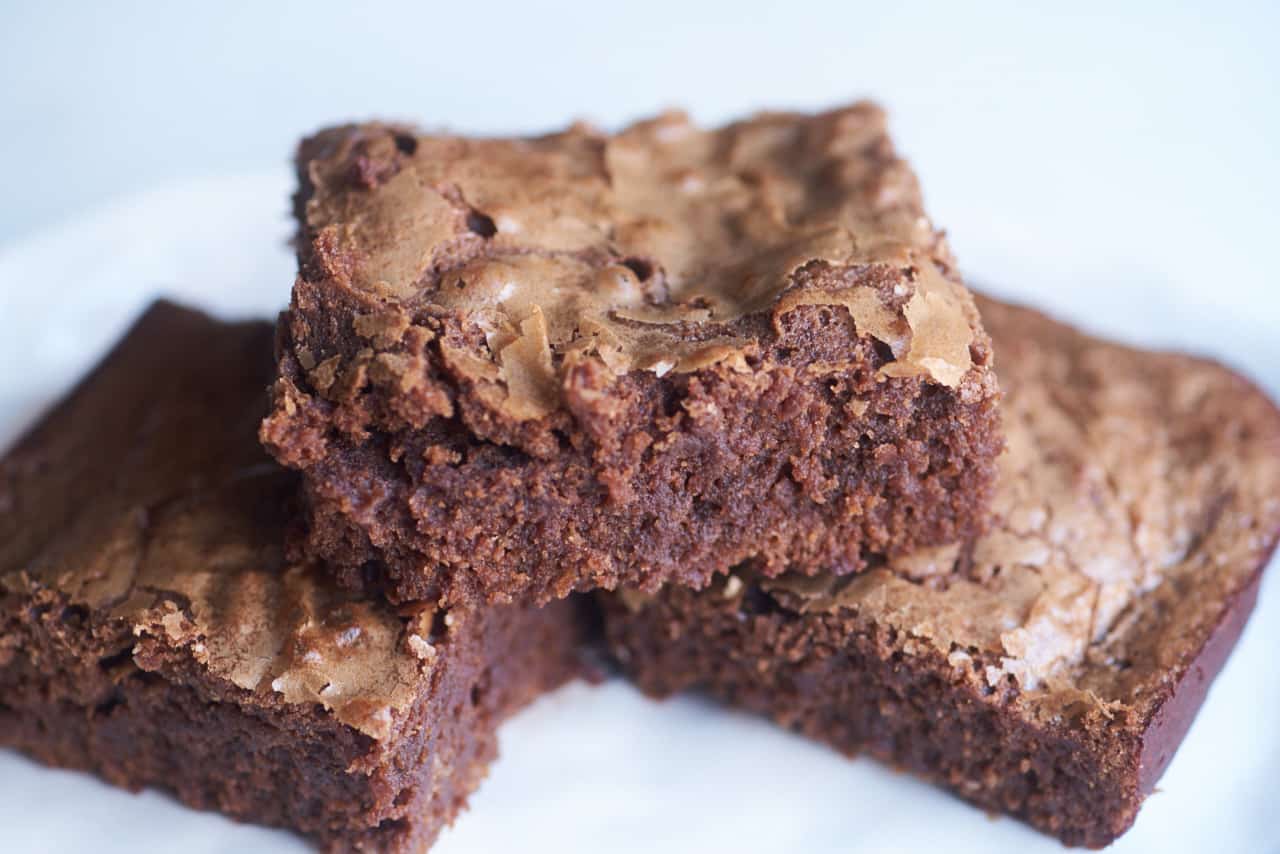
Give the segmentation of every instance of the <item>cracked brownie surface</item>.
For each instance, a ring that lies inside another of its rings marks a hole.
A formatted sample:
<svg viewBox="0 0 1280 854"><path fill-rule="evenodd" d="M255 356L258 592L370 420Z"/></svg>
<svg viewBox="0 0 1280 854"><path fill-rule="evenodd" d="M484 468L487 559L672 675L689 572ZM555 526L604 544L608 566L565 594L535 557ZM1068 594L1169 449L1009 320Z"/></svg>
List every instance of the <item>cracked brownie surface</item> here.
<svg viewBox="0 0 1280 854"><path fill-rule="evenodd" d="M748 559L766 573L861 570L871 558L970 538L984 522L1000 440L989 341L944 240L925 217L915 177L894 151L878 107L860 104L818 115L766 114L709 132L672 113L608 136L585 126L532 139L472 139L377 124L331 128L303 142L298 155L299 276L281 330L275 402L261 437L281 463L303 472L312 523L301 548L334 563L344 585L375 588L398 601L548 600L578 590L622 584L651 589L668 580L696 586Z"/></svg>
<svg viewBox="0 0 1280 854"><path fill-rule="evenodd" d="M742 570L703 593L670 588L653 597L633 592L609 598L606 625L613 653L644 689L659 696L697 685L849 752L866 751L933 779L987 809L1010 812L1071 844L1103 846L1127 829L1179 744L1252 608L1261 574L1280 534L1280 413L1256 387L1217 364L1187 356L1139 351L1086 336L1030 310L980 298L979 306L1000 358L1006 437L990 531L966 545L929 549L859 575L767 578Z"/></svg>

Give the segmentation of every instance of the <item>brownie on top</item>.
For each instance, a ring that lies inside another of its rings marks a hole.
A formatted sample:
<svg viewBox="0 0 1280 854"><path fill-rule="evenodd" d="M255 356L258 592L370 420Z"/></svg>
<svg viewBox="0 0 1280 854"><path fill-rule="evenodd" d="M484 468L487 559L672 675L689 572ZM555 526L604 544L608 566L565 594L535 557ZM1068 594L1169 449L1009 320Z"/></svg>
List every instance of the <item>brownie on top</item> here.
<svg viewBox="0 0 1280 854"><path fill-rule="evenodd" d="M620 583L650 590L667 581L697 586L747 560L764 573L861 570L874 558L973 537L984 522L1000 440L989 342L944 240L924 214L916 179L891 145L880 109L862 104L817 115L765 114L709 132L672 113L608 135L584 126L531 139L473 139L378 124L333 128L304 141L298 154L299 275L281 331L275 405L260 434L278 460L304 473L311 525L303 548L334 563L343 584L376 588L396 600L534 600Z"/></svg>
<svg viewBox="0 0 1280 854"><path fill-rule="evenodd" d="M612 651L645 690L660 696L694 685L777 719L780 723L849 752L865 751L927 776L986 809L1011 813L1068 843L1102 847L1126 830L1172 757L1251 611L1262 571L1280 536L1280 412L1251 384L1216 364L1183 356L1139 351L1090 338L1026 309L978 300L1000 358L1007 442L990 532L966 546L924 550L895 564L850 577L793 575L772 579L741 571L703 592L671 587L656 596L613 594L605 623Z"/></svg>
<svg viewBox="0 0 1280 854"><path fill-rule="evenodd" d="M574 674L578 633L571 601L542 609L499 606L460 614L425 608L401 611L351 595L313 566L285 561L281 544L296 496L297 476L272 464L255 441L273 368L268 323L223 324L169 304L157 304L76 391L0 461L0 745L17 748L48 764L94 771L118 786L160 786L195 807L296 830L330 850L421 851L458 812L495 753L495 727L506 714Z"/></svg>

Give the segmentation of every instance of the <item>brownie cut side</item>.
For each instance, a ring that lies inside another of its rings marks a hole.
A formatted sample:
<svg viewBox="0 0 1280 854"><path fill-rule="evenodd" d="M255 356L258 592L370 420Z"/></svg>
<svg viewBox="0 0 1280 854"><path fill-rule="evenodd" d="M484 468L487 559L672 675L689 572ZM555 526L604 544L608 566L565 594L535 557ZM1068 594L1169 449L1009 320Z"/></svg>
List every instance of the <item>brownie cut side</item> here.
<svg viewBox="0 0 1280 854"><path fill-rule="evenodd" d="M667 581L697 586L747 560L767 575L821 566L840 573L863 570L873 558L973 537L986 519L1000 436L989 341L943 237L927 221L913 174L893 150L879 109L861 104L819 115L766 114L711 132L678 115L665 115L610 136L583 126L533 139L463 139L377 124L333 128L303 142L298 155L299 276L280 331L274 405L260 435L277 460L303 473L311 523L302 549L335 565L344 585L377 589L395 601L546 601L579 590L626 585L650 590Z"/></svg>
<svg viewBox="0 0 1280 854"><path fill-rule="evenodd" d="M261 323L224 324L168 303L154 305L90 377L0 461L0 743L52 765L95 772L118 786L164 788L192 807L220 811L239 819L293 829L329 850L423 851L462 808L495 754L495 728L506 715L576 673L577 602L559 602L544 610L501 605L464 614L428 608L397 610L343 591L314 566L286 562L281 544L296 501L296 475L276 468L255 441L272 369L270 325Z"/></svg>
<svg viewBox="0 0 1280 854"><path fill-rule="evenodd" d="M1260 577L1280 533L1280 413L1254 386L1216 364L1180 355L1143 352L1090 338L1031 311L980 298L982 314L1000 357L1007 442L990 532L965 545L925 550L857 576L765 578L744 569L702 592L671 587L654 596L626 591L604 595L607 640L615 657L644 690L658 697L696 686L851 754L863 751L925 776L985 809L1010 813L1069 844L1102 847L1126 831L1176 750L1253 607Z"/></svg>

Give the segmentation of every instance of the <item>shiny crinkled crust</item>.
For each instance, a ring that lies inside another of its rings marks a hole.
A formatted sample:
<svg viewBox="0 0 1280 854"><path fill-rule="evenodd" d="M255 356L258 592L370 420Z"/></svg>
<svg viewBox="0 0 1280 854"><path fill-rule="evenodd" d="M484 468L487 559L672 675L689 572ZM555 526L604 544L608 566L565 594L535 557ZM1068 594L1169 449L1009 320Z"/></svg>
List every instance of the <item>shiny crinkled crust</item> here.
<svg viewBox="0 0 1280 854"><path fill-rule="evenodd" d="M1126 829L1171 757L1251 610L1259 578L1280 534L1280 411L1250 383L1215 363L1180 355L1145 352L1085 336L1032 311L980 298L982 314L1000 355L1007 443L990 531L967 545L925 550L855 577L760 577L741 571L705 593L669 590L654 597L631 594L612 601L607 626L616 655L646 688L662 694L699 683L848 751L867 750L934 778L989 809L1009 811L1073 844L1104 845Z"/></svg>
<svg viewBox="0 0 1280 854"><path fill-rule="evenodd" d="M738 365L760 346L760 334L733 326L742 317L763 313L776 321L802 304L847 309L861 335L874 337L894 353L888 376L919 376L958 389L974 367L970 347L983 336L970 294L958 283L949 249L925 216L914 175L892 150L881 110L865 103L815 116L769 113L713 131L700 130L681 114L670 113L609 136L582 125L537 139L482 139L422 134L410 128L376 124L334 128L305 141L299 155L302 278L342 293L352 316L329 318L366 345L349 354L322 328L292 344L318 393L345 389L364 366L393 387L412 382L420 367L388 357L421 316L455 316L481 333L482 342L445 351L451 368L486 390L486 406L517 421L545 417L562 405L556 389L580 360L597 360L613 373L691 371L722 362ZM834 275L799 277L797 271L817 266Z"/></svg>
<svg viewBox="0 0 1280 854"><path fill-rule="evenodd" d="M514 607L460 614L424 607L402 611L342 590L314 566L286 561L282 545L297 502L297 477L271 463L255 440L272 367L269 323L225 324L168 303L154 306L81 386L0 460L0 742L58 766L94 771L120 786L165 788L190 805L299 831L332 850L422 850L462 807L496 751L495 728L504 716L574 675L579 632L574 602L543 611Z"/></svg>
<svg viewBox="0 0 1280 854"><path fill-rule="evenodd" d="M868 553L898 553L975 534L983 523L1000 438L989 342L943 238L925 217L915 177L893 151L878 107L860 104L818 115L766 114L709 132L672 113L610 135L582 126L535 139L469 139L377 124L331 128L304 142L299 154L299 275L283 329L274 408L261 436L279 461L305 472L315 521L309 551L338 565L346 580L369 577L358 565L374 558L390 569L376 584L394 598L547 598L615 584L704 583L737 560L760 559L771 573L819 563L861 569ZM760 449L734 447L733 422L771 416ZM485 478L502 468L527 481L530 501L510 501ZM709 471L705 491L680 486L681 471ZM757 452L774 463L737 480ZM499 491L488 508L469 499L491 487ZM808 523L809 534L785 529L789 517ZM548 540L563 545L544 554L529 544ZM642 526L658 528L647 551ZM681 561L683 577L658 554Z"/></svg>

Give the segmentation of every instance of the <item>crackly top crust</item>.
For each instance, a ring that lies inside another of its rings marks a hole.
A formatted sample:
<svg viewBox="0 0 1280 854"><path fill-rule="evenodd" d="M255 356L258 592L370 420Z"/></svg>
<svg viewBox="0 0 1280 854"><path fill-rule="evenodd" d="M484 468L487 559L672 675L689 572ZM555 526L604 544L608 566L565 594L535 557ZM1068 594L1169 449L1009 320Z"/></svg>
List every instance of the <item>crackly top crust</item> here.
<svg viewBox="0 0 1280 854"><path fill-rule="evenodd" d="M783 316L803 305L846 306L861 334L884 341L896 359L882 369L889 376L920 376L974 397L990 393L970 355L970 345L985 343L971 296L958 282L946 243L924 215L916 179L889 142L881 109L862 103L819 115L765 114L713 131L697 129L683 114L666 114L609 136L582 125L535 139L480 139L423 134L406 127L377 124L331 128L304 142L299 154L302 278L336 288L355 315L354 332L375 348L390 346L425 316L453 316L483 331L483 347L443 346L451 370L475 382L494 409L516 420L539 418L557 409L564 374L583 360L601 360L612 373L690 371L721 363L740 371L759 349L758 335L733 322L751 314L771 317L775 330ZM345 368L333 352L312 353L304 340L298 357L323 392ZM412 366L386 358L378 367L392 384L412 384Z"/></svg>
<svg viewBox="0 0 1280 854"><path fill-rule="evenodd" d="M985 687L1012 677L1031 711L1052 717L1080 704L1109 716L1129 707L1148 714L1162 698L1167 675L1192 658L1231 602L1260 569L1280 533L1280 412L1253 385L1217 364L1185 356L1139 351L1085 336L1032 311L979 298L984 322L1001 357L1007 449L1002 458L992 531L966 549L954 547L919 553L903 565L854 577L787 578L762 582L781 602L804 612L846 612L902 629L904 644L931 644ZM959 563L960 579L947 579Z"/></svg>
<svg viewBox="0 0 1280 854"><path fill-rule="evenodd" d="M138 637L152 636L187 652L212 675L247 691L304 706L322 705L342 722L376 739L388 739L425 684L436 652L430 641L431 613L403 619L383 604L354 600L307 567L286 565L281 550L284 520L296 483L267 460L254 438L271 374L271 325L263 323L224 324L167 303L158 303L146 314L104 363L63 403L0 461L0 599L57 596L90 609L96 619L124 620ZM6 649L0 634L0 660Z"/></svg>

